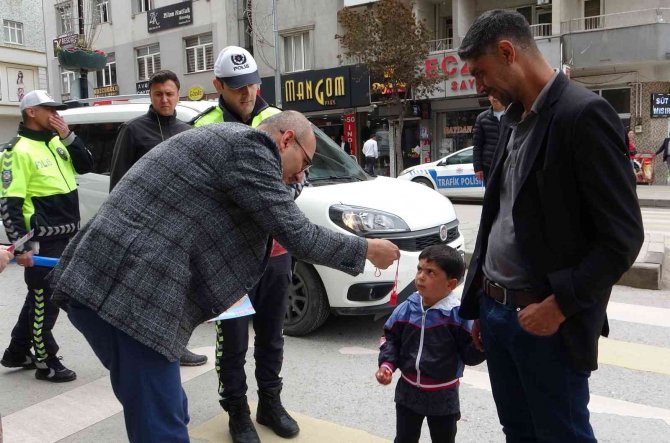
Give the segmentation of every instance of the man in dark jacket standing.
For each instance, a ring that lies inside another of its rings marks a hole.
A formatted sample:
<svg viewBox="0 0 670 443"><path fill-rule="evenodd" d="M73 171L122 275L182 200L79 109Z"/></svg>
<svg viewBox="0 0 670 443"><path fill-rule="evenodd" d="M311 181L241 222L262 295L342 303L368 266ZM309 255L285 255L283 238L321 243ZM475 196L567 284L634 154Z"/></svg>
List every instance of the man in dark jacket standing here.
<svg viewBox="0 0 670 443"><path fill-rule="evenodd" d="M257 131L241 124L214 124L186 131L160 144L136 163L65 252L51 276L59 303L69 303L68 317L84 335L110 373L115 394L123 407L130 442L188 442L188 410L177 360L196 326L224 311L253 288L262 275L271 251L271 237L279 240L294 255L312 263L329 266L354 275L363 271L367 258L377 267L386 269L400 256L398 248L388 240L363 238L334 232L310 222L296 205L287 183L296 180L315 154L316 139L309 122L299 113L289 110L266 119ZM174 168L179 161L187 163L189 168Z"/></svg>
<svg viewBox="0 0 670 443"><path fill-rule="evenodd" d="M476 177L481 181L485 182L488 178L491 165L499 137L500 131L500 120L504 114L505 108L503 104L490 94L488 98L491 104L491 107L477 116L473 131L474 135L473 152L473 164Z"/></svg>
<svg viewBox="0 0 670 443"><path fill-rule="evenodd" d="M177 119L175 109L179 99L180 82L176 74L168 70L154 72L149 81L149 87L151 104L147 113L123 124L120 129L114 148L110 176L110 193L119 181L138 160L158 144L179 133L191 129L190 125ZM197 366L205 364L208 356L195 354L185 348L180 358L180 365L185 366Z"/></svg>
<svg viewBox="0 0 670 443"><path fill-rule="evenodd" d="M177 119L175 109L179 99L180 82L176 74L170 70L157 71L150 77L149 86L151 104L146 114L122 124L114 147L110 175L110 192L135 162L161 142L180 132L190 129L190 125Z"/></svg>
<svg viewBox="0 0 670 443"><path fill-rule="evenodd" d="M459 55L475 78L478 92L492 95L509 106L502 121L501 140L495 154L484 197L480 227L464 288L460 313L463 318L475 319L472 331L474 341L485 349L494 400L507 441L595 442L588 411L590 373L597 368L598 338L608 333L606 310L612 287L635 260L645 236L620 118L607 101L594 93L571 83L561 72L553 70L538 49L526 19L515 11L491 10L474 20L459 49Z"/></svg>
<svg viewBox="0 0 670 443"><path fill-rule="evenodd" d="M60 309L51 301L52 289L46 280L48 268L33 266L32 254L59 258L69 241L79 230L80 218L77 185L74 175L90 172L93 165L93 158L82 140L73 133L57 111L68 107L53 100L45 90L35 90L25 95L20 105L23 121L20 125L17 137L5 146L0 146L2 154L2 187L0 191L0 213L8 239L15 244L32 231L33 236L30 242L17 247L15 252L17 264L24 267L28 293L16 324L11 333L11 341L1 360L3 366L13 368L37 369L35 375L36 379L54 382L68 382L76 379L76 373L63 365L57 355L59 348L52 333ZM30 352L31 345L35 350L35 357Z"/></svg>

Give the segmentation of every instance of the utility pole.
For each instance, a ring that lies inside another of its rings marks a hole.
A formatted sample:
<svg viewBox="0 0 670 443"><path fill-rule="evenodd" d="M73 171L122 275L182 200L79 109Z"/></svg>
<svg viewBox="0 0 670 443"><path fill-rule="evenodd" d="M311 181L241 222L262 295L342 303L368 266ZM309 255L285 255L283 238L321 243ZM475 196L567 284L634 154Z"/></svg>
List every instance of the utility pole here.
<svg viewBox="0 0 670 443"><path fill-rule="evenodd" d="M88 87L87 78L88 70L81 68L80 71L80 99L88 99ZM84 0L78 0L78 31L80 36L85 35L84 24Z"/></svg>
<svg viewBox="0 0 670 443"><path fill-rule="evenodd" d="M272 0L273 20L274 42L275 68L274 78L275 92L275 106L280 109L282 105L280 70L280 63L279 40L280 42L277 20L277 0Z"/></svg>

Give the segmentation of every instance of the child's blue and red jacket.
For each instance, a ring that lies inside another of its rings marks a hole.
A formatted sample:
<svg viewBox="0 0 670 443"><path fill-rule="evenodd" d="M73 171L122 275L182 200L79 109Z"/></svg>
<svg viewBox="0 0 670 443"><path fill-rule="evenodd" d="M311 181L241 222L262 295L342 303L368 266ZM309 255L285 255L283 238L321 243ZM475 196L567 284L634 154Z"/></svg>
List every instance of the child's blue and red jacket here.
<svg viewBox="0 0 670 443"><path fill-rule="evenodd" d="M453 295L448 296L429 308L424 309L420 294L416 292L394 310L384 327L384 334L380 348L379 365L386 366L393 371L397 368L401 371L403 381L423 391L439 391L457 387L463 374L464 364L475 365L484 361L485 355L474 347L471 335L472 321L462 319L458 314L460 301Z"/></svg>

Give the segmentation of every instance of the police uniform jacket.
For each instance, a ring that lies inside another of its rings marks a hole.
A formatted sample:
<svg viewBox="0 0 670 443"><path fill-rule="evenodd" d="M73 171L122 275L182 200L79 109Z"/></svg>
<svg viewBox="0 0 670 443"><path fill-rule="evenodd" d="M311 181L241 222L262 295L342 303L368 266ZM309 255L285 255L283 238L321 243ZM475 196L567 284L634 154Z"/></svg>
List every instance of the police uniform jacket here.
<svg viewBox="0 0 670 443"><path fill-rule="evenodd" d="M354 275L363 271L368 245L363 238L337 233L311 223L295 204L292 194L282 180L281 160L277 146L267 134L239 124L224 123L209 125L181 133L162 143L140 159L111 193L96 215L70 243L53 272L54 299L62 304L69 297L92 309L105 321L173 361L180 356L194 328L200 323L221 313L252 289L263 273L269 252L269 236L276 238L295 256L308 262L329 266Z"/></svg>
<svg viewBox="0 0 670 443"><path fill-rule="evenodd" d="M37 131L29 129L20 124L17 137L5 146L2 156L2 191L0 195L0 213L9 240L15 242L29 231L34 230L33 241L40 241L69 237L75 234L79 227L80 218L77 185L74 175L90 172L93 166L93 158L81 139L72 132L66 139L62 140L51 131ZM25 245L18 250L30 250L29 246Z"/></svg>

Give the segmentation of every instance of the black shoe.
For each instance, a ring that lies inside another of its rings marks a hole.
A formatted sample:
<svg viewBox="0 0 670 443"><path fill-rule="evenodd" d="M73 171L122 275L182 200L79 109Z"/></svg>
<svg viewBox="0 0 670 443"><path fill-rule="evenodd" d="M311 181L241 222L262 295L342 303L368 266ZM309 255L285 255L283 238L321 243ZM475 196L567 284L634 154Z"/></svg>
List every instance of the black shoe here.
<svg viewBox="0 0 670 443"><path fill-rule="evenodd" d="M199 355L192 352L185 348L184 349L179 360L181 366L198 366L203 365L207 362L208 358L206 355Z"/></svg>
<svg viewBox="0 0 670 443"><path fill-rule="evenodd" d="M12 368L35 369L36 367L35 362L35 358L30 351L20 352L11 351L8 347L4 352L2 359L0 360L0 364L8 368Z"/></svg>
<svg viewBox="0 0 670 443"><path fill-rule="evenodd" d="M285 438L289 438L298 434L300 430L297 423L282 406L280 397L281 387L261 390L258 391L259 401L257 410L256 421L260 424L270 427L278 436Z"/></svg>
<svg viewBox="0 0 670 443"><path fill-rule="evenodd" d="M256 431L250 416L250 410L247 401L247 397L245 396L238 399L224 399L219 402L229 415L229 431L232 437L233 443L260 443L260 439Z"/></svg>
<svg viewBox="0 0 670 443"><path fill-rule="evenodd" d="M37 367L35 375L35 379L48 381L56 383L67 382L72 381L76 379L76 373L73 371L65 367L60 361L61 357L50 357L43 362L36 362Z"/></svg>

